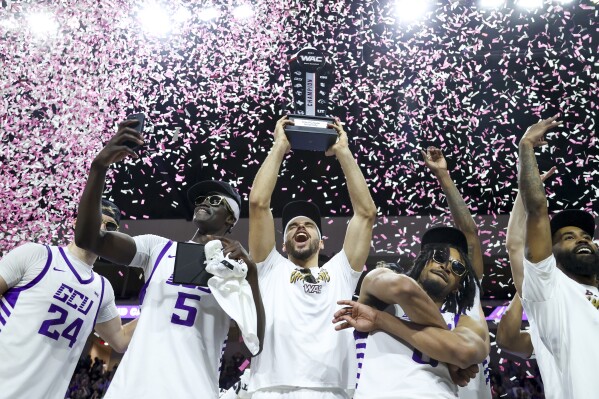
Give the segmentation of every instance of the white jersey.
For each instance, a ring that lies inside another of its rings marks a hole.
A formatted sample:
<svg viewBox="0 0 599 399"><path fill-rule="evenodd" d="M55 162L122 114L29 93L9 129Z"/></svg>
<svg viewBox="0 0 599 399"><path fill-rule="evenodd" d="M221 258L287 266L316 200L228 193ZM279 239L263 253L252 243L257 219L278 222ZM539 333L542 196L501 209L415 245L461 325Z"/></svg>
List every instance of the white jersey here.
<svg viewBox="0 0 599 399"><path fill-rule="evenodd" d="M134 238L138 252L130 265L144 269L145 283L140 293L141 313L135 333L104 398L132 399L139 398L147 399L182 398L218 398L219 365L231 320L218 304L208 288L174 284L172 280L177 243L152 235L143 235Z"/></svg>
<svg viewBox="0 0 599 399"><path fill-rule="evenodd" d="M105 279L92 271L90 267L61 247L51 247L30 243L13 250L0 261L0 274L10 287L0 299L0 399L29 398L63 398L86 341L96 322L104 322L118 316L111 285Z"/></svg>
<svg viewBox="0 0 599 399"><path fill-rule="evenodd" d="M530 336L534 351L530 358L536 360L540 371L544 389L545 399L563 399L563 395L562 388L560 384L561 380L561 376L554 358L545 346L537 332L537 328L532 320L529 320L530 328L527 332Z"/></svg>
<svg viewBox="0 0 599 399"><path fill-rule="evenodd" d="M459 399L492 399L490 380L490 357L488 356L483 362L479 364L479 372L475 377L471 379L466 387L458 387ZM480 313L482 312L480 296L480 290L477 285L474 301L472 308L465 312L470 318L486 323L486 320L482 319L485 315Z"/></svg>
<svg viewBox="0 0 599 399"><path fill-rule="evenodd" d="M369 334L359 380L354 399L427 399L431 398L442 399L449 398L453 399L458 397L457 385L452 382L447 365L425 355L405 342L383 331L376 331ZM404 320L409 320L402 308L398 304L387 306L386 311ZM459 318L450 313L441 313L451 330L456 327Z"/></svg>
<svg viewBox="0 0 599 399"><path fill-rule="evenodd" d="M599 358L599 344L596 339L599 328L599 292L596 287L582 285L569 278L556 267L556 259L552 256L536 264L524 260L523 298L522 302L528 317L536 326L541 340L554 358L561 379L559 383L563 388L563 398L574 399L596 397L599 390L599 379L596 375L596 363ZM539 362L539 367L545 367L546 362Z"/></svg>
<svg viewBox="0 0 599 399"><path fill-rule="evenodd" d="M263 304L267 315L263 351L252 360L250 383L250 392L261 389L272 390L282 388L311 388L316 390L337 391L334 395L346 397L345 389L354 389L356 372L356 362L353 337L351 330L335 331L332 321L334 313L341 307L335 303L342 299L351 299L354 292L361 273L353 270L350 265L345 252L341 251L320 268L302 269L280 254L274 248L265 260L258 264L258 275Z"/></svg>

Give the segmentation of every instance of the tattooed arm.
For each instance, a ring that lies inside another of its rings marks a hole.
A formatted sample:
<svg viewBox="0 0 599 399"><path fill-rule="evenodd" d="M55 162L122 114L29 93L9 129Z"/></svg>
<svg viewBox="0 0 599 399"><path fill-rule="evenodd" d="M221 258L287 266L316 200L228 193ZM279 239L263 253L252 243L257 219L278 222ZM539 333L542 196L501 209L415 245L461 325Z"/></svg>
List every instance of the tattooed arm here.
<svg viewBox="0 0 599 399"><path fill-rule="evenodd" d="M466 237L468 245L468 255L470 258L477 277L480 281L484 273L482 251L477 226L462 196L455 185L448 171L447 164L441 150L434 147L429 147L426 152L421 151L425 164L438 180L444 193L446 196L453 220L457 228L462 231Z"/></svg>
<svg viewBox="0 0 599 399"><path fill-rule="evenodd" d="M534 151L535 147L547 144L544 138L547 131L559 125L557 115L530 126L519 143L519 152L520 168L518 178L519 191L521 195L526 215L526 243L525 256L531 263L537 263L549 257L552 253L552 242L546 196L539 172Z"/></svg>

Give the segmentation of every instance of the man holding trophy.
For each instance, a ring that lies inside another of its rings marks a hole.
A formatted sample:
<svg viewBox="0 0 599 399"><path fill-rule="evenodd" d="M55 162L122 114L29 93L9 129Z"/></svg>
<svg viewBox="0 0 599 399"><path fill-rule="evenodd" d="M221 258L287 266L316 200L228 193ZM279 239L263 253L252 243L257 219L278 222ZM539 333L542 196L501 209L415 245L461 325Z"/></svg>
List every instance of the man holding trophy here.
<svg viewBox="0 0 599 399"><path fill-rule="evenodd" d="M265 311L267 315L263 352L252 360L249 390L255 399L275 398L296 399L348 399L356 381L357 365L353 335L349 330L339 335L330 325L333 315L338 308L336 301L353 294L369 252L376 209L365 180L349 148L347 136L339 120L324 117L326 110L317 100L326 100L326 85L318 74L318 68L296 81L300 88L323 88L311 93L300 90L300 96L296 96L296 115L281 118L276 125L272 149L256 175L250 196L249 239L250 252L257 263L258 275ZM342 249L322 267L318 267L318 256L324 245L319 211L317 206L308 201L294 201L284 207L282 216L284 233L282 250L288 257L281 255L276 248L274 219L271 210L271 197L275 187L279 170L285 156L292 148L326 151L326 156L336 155L345 176L354 214L348 225ZM304 49L298 53L298 59L304 55L303 63L322 63L324 59L316 50L310 49L307 55ZM292 60L292 76L301 78L294 69Z"/></svg>

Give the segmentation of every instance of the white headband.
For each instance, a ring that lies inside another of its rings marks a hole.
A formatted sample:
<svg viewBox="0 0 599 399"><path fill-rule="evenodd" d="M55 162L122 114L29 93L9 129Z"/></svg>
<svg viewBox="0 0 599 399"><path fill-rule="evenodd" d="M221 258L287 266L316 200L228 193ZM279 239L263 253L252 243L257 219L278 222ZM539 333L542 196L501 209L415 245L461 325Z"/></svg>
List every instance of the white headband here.
<svg viewBox="0 0 599 399"><path fill-rule="evenodd" d="M229 197L224 195L220 194L227 202L233 212L234 218L235 216L235 221L233 225L235 225L239 219L240 215L240 208L236 201Z"/></svg>
<svg viewBox="0 0 599 399"><path fill-rule="evenodd" d="M289 221L285 227L283 237L284 235L284 239L285 239L289 225L290 224L297 219L301 217L305 217L312 221L313 222L318 233L318 237L320 241L322 238L322 236L320 230L314 221L306 216L304 216L300 215L293 218Z"/></svg>

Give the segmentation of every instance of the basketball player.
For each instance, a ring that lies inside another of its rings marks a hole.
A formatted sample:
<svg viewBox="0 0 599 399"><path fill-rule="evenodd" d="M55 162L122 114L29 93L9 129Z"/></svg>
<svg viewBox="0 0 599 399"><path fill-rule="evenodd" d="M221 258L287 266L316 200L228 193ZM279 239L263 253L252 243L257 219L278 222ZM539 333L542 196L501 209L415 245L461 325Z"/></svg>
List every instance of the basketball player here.
<svg viewBox="0 0 599 399"><path fill-rule="evenodd" d="M388 269L376 269L366 275L363 281L358 302L343 300L338 303L349 306L335 313L334 323L341 322L335 329L340 330L352 327L361 332L370 332L359 380L354 399L373 398L456 398L458 394L458 384L465 385L478 371L478 364L489 355L489 333L480 308L477 319L463 313L475 304L478 281L467 254L469 248L466 238L460 230L452 227L434 227L425 232L421 241L421 251L407 275L398 274Z"/></svg>
<svg viewBox="0 0 599 399"><path fill-rule="evenodd" d="M258 263L258 274L266 312L272 317L267 322L263 352L252 361L250 387L254 399L271 398L324 398L348 399L346 390L355 388L356 365L353 338L350 330L338 335L330 326L330 321L337 308L336 301L353 294L369 252L373 225L376 215L376 209L363 176L349 148L347 135L338 120L328 127L337 130L339 140L327 150L326 155L335 155L344 173L354 213L348 225L342 250L322 266L318 268L318 255L324 247L320 215L317 205L304 201L297 201L287 204L283 211L283 251L287 253L287 259L275 249L275 228L271 208L271 199L281 164L291 147L283 129L292 122L283 117L277 122L272 149L257 174L250 195L250 225L249 244L252 255Z"/></svg>
<svg viewBox="0 0 599 399"><path fill-rule="evenodd" d="M597 277L599 270L599 251L593 240L595 228L594 218L589 213L578 210L566 210L556 214L549 222L546 194L538 170L534 148L547 144L544 136L551 129L559 126L557 115L530 126L519 142L519 190L525 210L526 230L524 261L524 277L522 285L522 302L530 322L537 330L542 341L555 360L564 398L578 398L595 397L599 391L599 380L596 376L595 365L599 355L599 344L596 339L599 323ZM538 366L545 367L541 361Z"/></svg>
<svg viewBox="0 0 599 399"><path fill-rule="evenodd" d="M540 338L534 322L530 322L530 330L521 330L523 310L521 301L523 273L524 245L525 241L526 221L521 195L517 194L508 224L506 243L514 284L517 292L501 319L497 330L496 341L499 348L523 359L536 359L539 366L544 387L545 397L549 399L563 398L562 388L559 384L560 379L554 358ZM555 172L555 167L540 177L543 182Z"/></svg>
<svg viewBox="0 0 599 399"><path fill-rule="evenodd" d="M176 284L172 281L177 243L156 235L144 235L133 238L125 234L112 232L94 233L99 223L99 199L103 189L107 169L111 164L136 154L122 143L132 141L142 144L144 140L131 127L135 121L126 121L121 124L117 133L93 160L87 184L81 199L79 211L81 223L77 224L76 237L78 244L115 263L142 268L146 281L140 293L141 309L138 330L112 381L105 398L218 398L219 364L229 328L230 318L222 309L208 288ZM251 286L258 316L258 335L261 343L263 335L263 314L258 288L255 264L239 243L223 237L235 224L239 218L241 199L235 188L222 181L203 181L188 189L188 198L195 206L193 222L197 230L189 242L206 243L216 237L222 241L225 253L233 259L243 259L249 267L247 279Z"/></svg>
<svg viewBox="0 0 599 399"><path fill-rule="evenodd" d="M29 398L63 398L77 363L88 337L94 328L103 339L119 352L126 350L134 330L136 321L123 326L115 304L114 292L111 284L92 270L97 255L80 248L72 242L65 247L49 246L33 243L27 243L7 253L0 261L0 399ZM97 228L102 231L117 231L120 212L116 205L106 200L102 200L101 223Z"/></svg>
<svg viewBox="0 0 599 399"><path fill-rule="evenodd" d="M484 265L481 246L477 226L466 204L452 179L448 170L447 163L440 149L433 147L429 147L426 152L422 151L423 159L427 167L437 179L446 197L454 223L466 236L468 244L468 254L477 278L482 283ZM491 399L489 356L479 366L479 372L470 381L467 386L458 388L460 399ZM478 290L473 307L473 311L466 313L471 317L478 318L479 312L481 291Z"/></svg>

